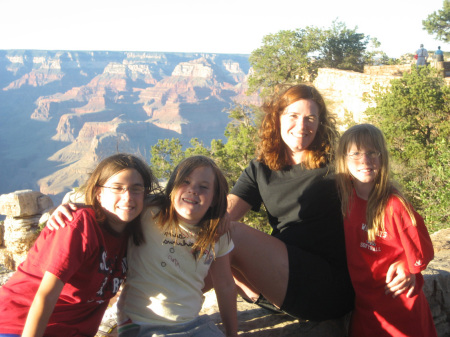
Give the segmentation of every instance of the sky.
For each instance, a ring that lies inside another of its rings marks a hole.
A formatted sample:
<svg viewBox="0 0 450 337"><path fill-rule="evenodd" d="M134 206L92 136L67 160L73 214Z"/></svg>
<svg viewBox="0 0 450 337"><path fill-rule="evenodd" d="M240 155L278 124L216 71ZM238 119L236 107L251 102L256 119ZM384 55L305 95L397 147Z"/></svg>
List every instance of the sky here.
<svg viewBox="0 0 450 337"><path fill-rule="evenodd" d="M275 34L282 30L293 30L310 26L329 29L335 19L345 23L348 28L377 39L381 44L380 49L390 57L397 58L406 53L414 53L422 42L427 50L436 50L439 45L443 51L450 51L450 45L436 40L422 29L422 21L430 14L443 8L443 0L379 0L375 1L353 0L257 0L79 0L75 1L47 0L0 0L0 49L82 50L224 53L229 54L248 54L262 46L262 38L269 34Z"/></svg>

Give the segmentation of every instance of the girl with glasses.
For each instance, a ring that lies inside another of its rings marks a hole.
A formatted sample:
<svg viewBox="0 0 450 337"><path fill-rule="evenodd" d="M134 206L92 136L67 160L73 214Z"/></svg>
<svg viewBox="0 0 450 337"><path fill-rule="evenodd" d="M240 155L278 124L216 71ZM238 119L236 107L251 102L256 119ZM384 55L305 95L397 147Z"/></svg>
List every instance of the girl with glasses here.
<svg viewBox="0 0 450 337"><path fill-rule="evenodd" d="M130 244L128 248L128 260L129 268L126 281L118 302L118 333L120 337L180 336L199 337L218 337L224 335L207 315L199 315L204 298L202 292L206 275L210 275L214 286L223 323L227 337L237 336L236 288L231 271L229 256L235 246L228 234L219 235L218 230L226 220L228 184L222 172L212 159L204 156L193 156L185 159L176 167L169 180L163 193L156 193L149 198L142 216L143 244ZM68 219L72 218L72 210L78 207L73 204L59 206L52 216L52 226L46 224L50 228L58 228L64 226L57 219L64 215ZM120 188L113 191L120 194Z"/></svg>
<svg viewBox="0 0 450 337"><path fill-rule="evenodd" d="M145 196L157 187L157 181L147 164L135 156L124 154L116 154L100 162L90 176L83 188L85 200L90 207L80 209L73 213L73 219L67 222L65 227L54 231L44 227L34 246L30 250L25 261L19 265L15 274L0 289L0 336L94 336L111 298L115 296L125 277L127 266L126 254L129 235L137 245L144 240L139 215L143 209Z"/></svg>
<svg viewBox="0 0 450 337"><path fill-rule="evenodd" d="M390 179L389 158L386 143L382 132L371 124L362 124L351 127L341 136L336 153L337 180L341 201L341 208L344 219L344 228L348 266L352 283L356 293L355 304L349 331L350 337L363 336L367 337L402 336L414 337L425 336L431 337L437 336L429 306L422 290L424 280L421 273L434 256L433 247L427 230L422 218L412 207ZM396 264L403 264L407 273L403 287L409 290L402 293L389 295L385 288L393 276L393 270Z"/></svg>

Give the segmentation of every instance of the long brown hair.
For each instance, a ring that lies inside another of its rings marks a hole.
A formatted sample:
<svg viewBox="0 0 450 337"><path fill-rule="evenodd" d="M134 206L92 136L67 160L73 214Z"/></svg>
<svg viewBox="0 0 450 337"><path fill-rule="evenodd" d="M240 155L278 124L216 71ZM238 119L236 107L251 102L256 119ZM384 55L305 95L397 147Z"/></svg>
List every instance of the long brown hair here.
<svg viewBox="0 0 450 337"><path fill-rule="evenodd" d="M352 177L348 168L346 156L349 148L354 144L360 149L362 148L375 150L380 152L380 170L375 179L375 183L373 188L369 195L366 212L366 223L368 230L368 240L374 242L377 234L385 230L385 221L386 206L390 197L394 195L398 198L405 207L414 225L416 225L416 223L411 206L390 178L389 154L384 136L381 130L370 124L360 124L349 128L341 137L336 152L336 178L341 201L341 210L345 219L348 216L353 202L353 190Z"/></svg>
<svg viewBox="0 0 450 337"><path fill-rule="evenodd" d="M157 178L153 174L148 164L144 161L133 155L124 153L119 153L106 158L99 163L90 175L87 181L82 187L84 193L86 204L92 206L95 212L97 221L101 224L106 222L106 216L97 196L100 192L100 186L103 186L107 180L119 172L126 169L134 169L142 176L146 190L145 191L145 196L159 189ZM140 221L140 216L139 216L127 225L126 231L132 235L134 243L137 245L144 242L144 238Z"/></svg>
<svg viewBox="0 0 450 337"><path fill-rule="evenodd" d="M213 160L205 156L198 155L189 157L180 162L171 175L164 192L153 203L160 206L161 210L156 216L161 229L176 235L180 231L178 219L173 200L176 191L183 182L196 168L203 167L209 167L213 170L214 178L214 195L212 203L210 207L200 222L196 226L200 228L197 239L193 247L196 257L200 258L208 248L215 254L214 247L218 225L222 222L227 210L227 204L228 184L222 172Z"/></svg>
<svg viewBox="0 0 450 337"><path fill-rule="evenodd" d="M294 86L284 87L280 87L277 94L263 104L262 108L264 115L259 132L260 140L257 151L257 158L273 170L280 170L285 168L290 165L290 160L288 152L288 147L282 140L280 129L280 116L289 105L303 99L310 99L318 105L319 109L319 126L314 140L305 152L306 158L302 163L306 168L311 169L322 167L330 163L333 158L333 150L339 135L336 125L336 120L327 109L323 97L316 88L311 85L305 84L300 84Z"/></svg>

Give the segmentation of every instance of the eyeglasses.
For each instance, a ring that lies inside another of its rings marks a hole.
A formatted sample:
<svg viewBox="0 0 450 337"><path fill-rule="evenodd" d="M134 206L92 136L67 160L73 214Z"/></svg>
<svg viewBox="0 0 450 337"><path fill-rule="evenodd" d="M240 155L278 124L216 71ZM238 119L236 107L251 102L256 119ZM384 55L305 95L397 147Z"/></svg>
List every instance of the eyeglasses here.
<svg viewBox="0 0 450 337"><path fill-rule="evenodd" d="M97 185L100 187L106 188L110 190L112 193L117 194L123 194L127 191L132 194L139 194L144 193L146 188L143 186L130 186L132 187L115 186L111 187L107 186Z"/></svg>
<svg viewBox="0 0 450 337"><path fill-rule="evenodd" d="M353 160L360 160L363 156L367 156L370 159L374 159L379 157L381 153L377 151L371 151L369 152L356 152L348 153L346 156Z"/></svg>

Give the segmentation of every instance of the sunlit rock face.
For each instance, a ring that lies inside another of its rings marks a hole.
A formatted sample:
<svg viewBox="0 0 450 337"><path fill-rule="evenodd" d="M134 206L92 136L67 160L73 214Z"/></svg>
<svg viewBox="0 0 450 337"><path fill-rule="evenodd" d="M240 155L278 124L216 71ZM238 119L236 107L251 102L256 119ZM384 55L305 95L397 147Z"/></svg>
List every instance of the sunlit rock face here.
<svg viewBox="0 0 450 337"><path fill-rule="evenodd" d="M230 119L224 110L230 108L236 102L260 103L258 95L246 96L247 81L250 68L247 55L184 53L45 51L10 50L0 52L0 144L8 144L0 148L0 153L5 160L0 168L0 194L25 189L37 190L52 197L57 202L68 191L82 183L95 162L118 151L139 154L150 163L150 148L160 139L178 138L186 148L191 138L197 138L208 146L212 139L225 139L224 130Z"/></svg>

